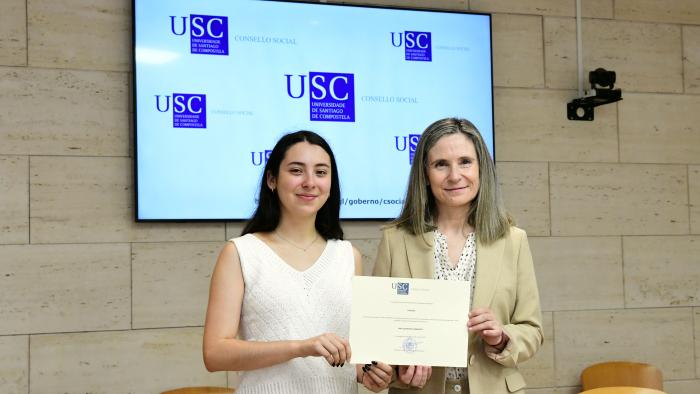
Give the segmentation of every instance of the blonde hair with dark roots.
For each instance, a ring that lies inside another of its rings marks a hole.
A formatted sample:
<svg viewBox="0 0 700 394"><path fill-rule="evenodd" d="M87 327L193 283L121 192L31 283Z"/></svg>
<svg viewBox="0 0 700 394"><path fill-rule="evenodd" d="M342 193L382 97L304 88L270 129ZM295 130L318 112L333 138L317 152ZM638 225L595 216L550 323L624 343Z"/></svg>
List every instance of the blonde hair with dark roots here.
<svg viewBox="0 0 700 394"><path fill-rule="evenodd" d="M476 196L470 205L467 216L467 223L475 229L477 239L484 244L489 244L505 236L514 221L506 211L501 199L500 192L496 177L495 165L479 131L471 122L465 119L453 118L446 118L437 121L428 126L418 142L410 172L406 196L400 216L390 224L406 230L415 235L422 235L435 229L435 222L438 214L435 199L428 185L427 169L428 165L428 153L440 139L448 135L460 133L464 135L474 144L478 161L480 186Z"/></svg>

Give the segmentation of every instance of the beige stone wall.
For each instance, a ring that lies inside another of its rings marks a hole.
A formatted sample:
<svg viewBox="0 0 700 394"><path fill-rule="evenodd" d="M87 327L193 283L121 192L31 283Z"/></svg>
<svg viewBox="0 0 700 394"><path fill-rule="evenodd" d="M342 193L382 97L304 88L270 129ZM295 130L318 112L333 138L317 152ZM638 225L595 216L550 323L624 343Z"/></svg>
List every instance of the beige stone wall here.
<svg viewBox="0 0 700 394"><path fill-rule="evenodd" d="M700 3L696 0L583 0L585 69L600 67L615 70L625 101L596 109L595 122L573 122L566 120L565 103L576 96L575 0L376 0L373 4L401 4L493 13L496 140L499 174L508 206L529 234L536 263L547 339L539 355L522 366L532 393L576 393L580 371L589 363L622 358L653 363L663 370L669 394L697 393L700 380ZM183 385L235 385L235 374L205 372L200 355L202 325L210 273L223 240L240 232L241 224L138 224L133 221L130 0L4 0L0 2L0 393L153 393ZM346 235L362 250L369 273L379 238L378 223L345 223Z"/></svg>

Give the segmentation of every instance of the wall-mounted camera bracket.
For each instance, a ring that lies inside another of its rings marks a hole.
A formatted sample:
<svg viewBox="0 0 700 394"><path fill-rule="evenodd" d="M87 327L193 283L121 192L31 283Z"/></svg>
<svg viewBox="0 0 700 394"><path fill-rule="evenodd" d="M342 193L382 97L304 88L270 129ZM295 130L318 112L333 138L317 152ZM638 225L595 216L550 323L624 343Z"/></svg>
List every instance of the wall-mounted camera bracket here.
<svg viewBox="0 0 700 394"><path fill-rule="evenodd" d="M599 68L589 73L590 90L585 92L583 88L584 82L582 36L581 7L581 0L576 0L576 24L577 58L578 90L578 97L567 104L567 116L569 120L581 120L590 121L594 120L594 107L622 100L621 89L614 89L614 85L616 78L615 72Z"/></svg>
<svg viewBox="0 0 700 394"><path fill-rule="evenodd" d="M587 92L586 96L575 99L567 104L567 116L569 120L579 120L590 121L594 120L594 108L598 106L611 103L622 100L621 89L613 89L616 77L615 71L609 71L599 68L589 73L589 80L592 88Z"/></svg>

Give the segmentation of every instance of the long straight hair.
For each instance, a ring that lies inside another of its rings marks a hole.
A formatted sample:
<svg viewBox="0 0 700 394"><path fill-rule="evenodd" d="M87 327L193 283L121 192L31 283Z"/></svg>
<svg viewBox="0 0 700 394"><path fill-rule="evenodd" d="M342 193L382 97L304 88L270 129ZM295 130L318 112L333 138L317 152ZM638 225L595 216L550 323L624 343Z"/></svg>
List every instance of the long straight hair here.
<svg viewBox="0 0 700 394"><path fill-rule="evenodd" d="M440 139L446 136L460 133L466 136L474 145L476 151L479 168L479 177L480 185L476 196L469 206L466 218L466 222L474 228L478 240L485 244L489 244L504 236L508 231L513 222L502 202L496 176L495 165L479 131L471 122L465 119L453 118L446 118L437 121L428 126L418 142L410 172L406 198L400 216L390 224L402 228L415 235L422 235L435 229L435 223L438 215L436 201L428 185L428 153Z"/></svg>
<svg viewBox="0 0 700 394"><path fill-rule="evenodd" d="M259 188L259 202L254 214L246 224L241 235L257 232L269 232L274 230L279 224L281 216L280 202L277 193L270 189L267 184L267 177L271 176L275 178L279 176L280 166L288 150L295 144L304 142L321 147L330 156L331 168L331 185L329 197L325 203L317 213L315 221L315 228L324 239L343 239L343 233L339 220L340 202L341 204L339 176L336 162L332 150L326 141L316 133L304 130L285 135L277 142L272 151L265 166Z"/></svg>

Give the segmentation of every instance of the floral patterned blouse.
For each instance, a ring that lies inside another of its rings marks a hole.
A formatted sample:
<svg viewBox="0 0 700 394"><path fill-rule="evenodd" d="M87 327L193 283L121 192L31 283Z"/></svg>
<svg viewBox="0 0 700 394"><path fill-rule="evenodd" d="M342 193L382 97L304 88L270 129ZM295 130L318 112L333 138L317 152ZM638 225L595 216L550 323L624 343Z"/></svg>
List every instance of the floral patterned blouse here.
<svg viewBox="0 0 700 394"><path fill-rule="evenodd" d="M436 229L434 232L434 279L443 280L451 280L466 281L470 283L470 300L473 300L473 296L475 284L476 266L476 244L475 233L468 233L466 241L461 253L457 264L453 266L449 261L447 240L446 236L441 233ZM462 380L466 379L467 368L456 368L446 368L446 378L450 380Z"/></svg>

